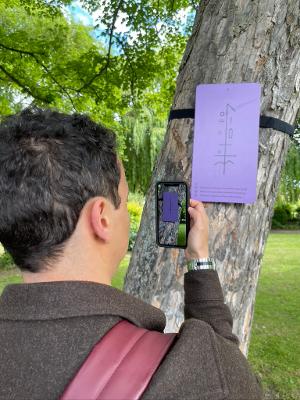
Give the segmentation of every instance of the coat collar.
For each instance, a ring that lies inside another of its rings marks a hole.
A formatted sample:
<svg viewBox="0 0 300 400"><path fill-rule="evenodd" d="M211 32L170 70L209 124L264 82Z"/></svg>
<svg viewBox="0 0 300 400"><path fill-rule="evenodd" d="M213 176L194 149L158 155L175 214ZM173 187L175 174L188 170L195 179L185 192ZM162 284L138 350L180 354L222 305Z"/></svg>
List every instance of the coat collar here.
<svg viewBox="0 0 300 400"><path fill-rule="evenodd" d="M105 284L87 281L53 281L50 282L10 284L6 286L0 298L0 319L11 320L47 320L80 316L99 315L114 315L119 316L128 320L140 327L152 330L157 330L163 332L166 324L166 317L163 311L129 294L111 286Z"/></svg>

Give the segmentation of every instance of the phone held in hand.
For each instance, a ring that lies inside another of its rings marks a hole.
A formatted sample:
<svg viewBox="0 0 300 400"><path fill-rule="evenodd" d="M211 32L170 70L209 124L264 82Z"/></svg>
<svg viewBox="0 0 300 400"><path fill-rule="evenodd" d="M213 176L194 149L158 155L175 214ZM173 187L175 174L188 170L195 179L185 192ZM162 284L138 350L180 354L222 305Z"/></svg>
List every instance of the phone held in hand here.
<svg viewBox="0 0 300 400"><path fill-rule="evenodd" d="M187 248L187 242L188 234L190 227L190 217L188 212L189 200L189 194L188 185L183 181L160 181L156 183L156 244L161 247Z"/></svg>

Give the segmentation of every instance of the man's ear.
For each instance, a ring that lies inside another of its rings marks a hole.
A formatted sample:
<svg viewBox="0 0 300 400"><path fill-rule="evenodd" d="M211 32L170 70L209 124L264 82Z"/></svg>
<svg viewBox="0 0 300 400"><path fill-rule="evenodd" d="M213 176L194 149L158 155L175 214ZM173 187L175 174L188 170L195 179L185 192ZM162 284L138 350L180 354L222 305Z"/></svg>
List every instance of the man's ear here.
<svg viewBox="0 0 300 400"><path fill-rule="evenodd" d="M108 200L102 197L98 197L93 203L91 211L91 224L95 235L96 235L105 242L108 242L111 237L110 227L111 229L110 218L110 213L111 209Z"/></svg>

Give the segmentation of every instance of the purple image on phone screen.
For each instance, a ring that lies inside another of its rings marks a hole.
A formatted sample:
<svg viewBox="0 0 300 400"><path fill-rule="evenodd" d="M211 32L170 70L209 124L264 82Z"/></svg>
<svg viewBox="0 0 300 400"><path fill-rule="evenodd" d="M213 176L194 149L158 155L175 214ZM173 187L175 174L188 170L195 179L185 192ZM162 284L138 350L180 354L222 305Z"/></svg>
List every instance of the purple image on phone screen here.
<svg viewBox="0 0 300 400"><path fill-rule="evenodd" d="M174 192L163 192L163 209L162 218L163 222L176 222L178 218L178 193Z"/></svg>

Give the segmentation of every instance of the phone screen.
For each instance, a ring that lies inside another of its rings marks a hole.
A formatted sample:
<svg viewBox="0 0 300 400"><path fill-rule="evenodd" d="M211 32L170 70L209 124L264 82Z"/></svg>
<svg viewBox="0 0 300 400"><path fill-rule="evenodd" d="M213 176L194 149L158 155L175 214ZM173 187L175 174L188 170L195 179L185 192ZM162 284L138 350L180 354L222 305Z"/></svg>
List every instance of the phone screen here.
<svg viewBox="0 0 300 400"><path fill-rule="evenodd" d="M156 182L156 234L157 238L156 241L159 246L168 247L179 247L186 248L187 244L187 238L189 227L189 216L187 211L188 203L188 192L186 182Z"/></svg>

